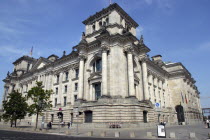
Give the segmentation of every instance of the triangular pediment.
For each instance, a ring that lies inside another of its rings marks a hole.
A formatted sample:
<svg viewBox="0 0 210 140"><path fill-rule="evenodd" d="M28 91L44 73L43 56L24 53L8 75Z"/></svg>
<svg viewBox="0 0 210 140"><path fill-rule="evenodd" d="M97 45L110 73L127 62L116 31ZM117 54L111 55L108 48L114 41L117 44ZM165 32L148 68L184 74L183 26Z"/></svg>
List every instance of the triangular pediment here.
<svg viewBox="0 0 210 140"><path fill-rule="evenodd" d="M41 56L38 60L33 66L31 70L41 69L42 68L46 65L50 63L51 62L47 59L42 57Z"/></svg>
<svg viewBox="0 0 210 140"><path fill-rule="evenodd" d="M47 64L43 62L41 62L37 68L38 69L39 69L45 66Z"/></svg>
<svg viewBox="0 0 210 140"><path fill-rule="evenodd" d="M97 79L102 77L101 74L101 72L96 72L92 73L88 79L89 80Z"/></svg>

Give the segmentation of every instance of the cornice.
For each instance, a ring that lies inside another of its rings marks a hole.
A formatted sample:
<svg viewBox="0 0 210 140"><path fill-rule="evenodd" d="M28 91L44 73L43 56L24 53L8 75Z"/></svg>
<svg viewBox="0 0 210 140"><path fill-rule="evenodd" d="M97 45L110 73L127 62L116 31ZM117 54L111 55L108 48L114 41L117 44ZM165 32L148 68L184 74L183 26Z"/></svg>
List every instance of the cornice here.
<svg viewBox="0 0 210 140"><path fill-rule="evenodd" d="M151 75L156 78L164 82L166 80L162 77L164 77L164 73L163 76L161 76L155 72L149 69L147 69L148 76Z"/></svg>
<svg viewBox="0 0 210 140"><path fill-rule="evenodd" d="M73 64L72 64L68 66L59 68L59 69L53 71L53 74L58 74L62 72L69 71L67 70L78 68L79 66L79 64L77 63Z"/></svg>
<svg viewBox="0 0 210 140"><path fill-rule="evenodd" d="M35 60L35 58L24 55L24 56L21 57L14 62L12 63L15 64L16 64L23 60L28 60L26 61L33 62L37 60L36 58Z"/></svg>
<svg viewBox="0 0 210 140"><path fill-rule="evenodd" d="M158 70L162 75L163 73L163 78L164 76L167 77L169 76L169 73L161 67L160 66L156 64L152 61L149 59L147 59L146 63L153 67L154 67L154 69Z"/></svg>
<svg viewBox="0 0 210 140"><path fill-rule="evenodd" d="M84 19L83 24L88 25L86 24L90 24L103 17L107 16L111 11L115 10L125 19L126 23L130 25L130 26L137 27L138 27L138 24L123 10L117 3L113 3L115 4L112 4L106 8L101 10L102 11L97 12L96 14L91 16L85 20Z"/></svg>

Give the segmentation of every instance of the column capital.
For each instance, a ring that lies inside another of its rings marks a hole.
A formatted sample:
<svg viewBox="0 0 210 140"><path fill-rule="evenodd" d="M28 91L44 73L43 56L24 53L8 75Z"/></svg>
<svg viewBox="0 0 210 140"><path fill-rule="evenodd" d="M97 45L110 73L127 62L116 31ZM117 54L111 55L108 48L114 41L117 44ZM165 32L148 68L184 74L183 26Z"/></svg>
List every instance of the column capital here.
<svg viewBox="0 0 210 140"><path fill-rule="evenodd" d="M102 53L106 53L109 49L109 46L107 45L102 45L101 48Z"/></svg>
<svg viewBox="0 0 210 140"><path fill-rule="evenodd" d="M138 60L142 62L146 62L150 59L147 57L143 57Z"/></svg>
<svg viewBox="0 0 210 140"><path fill-rule="evenodd" d="M79 60L85 60L87 57L83 54L79 54Z"/></svg>
<svg viewBox="0 0 210 140"><path fill-rule="evenodd" d="M124 52L127 52L127 54L133 54L134 50L134 48L132 47L126 47L128 48L124 48Z"/></svg>

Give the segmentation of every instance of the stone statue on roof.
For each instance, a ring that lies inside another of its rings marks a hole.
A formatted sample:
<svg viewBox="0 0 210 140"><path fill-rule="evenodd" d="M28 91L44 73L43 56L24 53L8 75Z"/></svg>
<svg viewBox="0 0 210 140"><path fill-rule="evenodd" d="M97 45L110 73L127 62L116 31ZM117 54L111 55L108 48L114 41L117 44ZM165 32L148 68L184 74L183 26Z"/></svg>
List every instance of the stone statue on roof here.
<svg viewBox="0 0 210 140"><path fill-rule="evenodd" d="M143 37L143 36L142 34L139 41L139 45L140 43L141 45L144 44Z"/></svg>

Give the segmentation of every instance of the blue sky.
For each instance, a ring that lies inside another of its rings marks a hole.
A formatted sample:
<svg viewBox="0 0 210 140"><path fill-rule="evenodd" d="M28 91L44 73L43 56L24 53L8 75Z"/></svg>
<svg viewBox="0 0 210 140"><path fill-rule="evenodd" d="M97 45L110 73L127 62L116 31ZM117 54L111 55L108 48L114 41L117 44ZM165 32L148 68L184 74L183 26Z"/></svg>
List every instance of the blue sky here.
<svg viewBox="0 0 210 140"><path fill-rule="evenodd" d="M55 54L61 56L64 50L69 54L74 46L80 41L81 35L85 28L81 22L96 12L109 5L109 0L25 0L0 0L0 83L0 101L3 94L3 89L4 83L2 82L8 71L13 71L13 66L12 62L23 55L29 55L32 46L34 47L33 52L33 57L38 58L41 56L47 57L52 54ZM210 107L209 103L210 99L210 90L209 79L210 67L209 63L210 57L210 7L210 0L124 0L112 0L112 2L116 2L140 25L137 30L137 36L144 35L145 43L152 51L148 54L151 56L158 54L163 55L163 61L182 62L191 73L197 82L196 84L201 94L202 107Z"/></svg>

